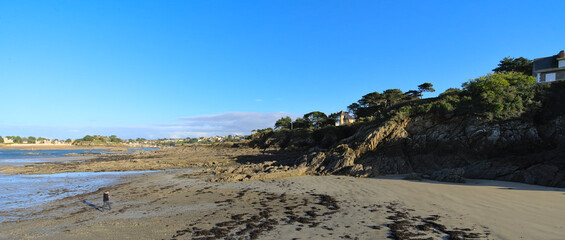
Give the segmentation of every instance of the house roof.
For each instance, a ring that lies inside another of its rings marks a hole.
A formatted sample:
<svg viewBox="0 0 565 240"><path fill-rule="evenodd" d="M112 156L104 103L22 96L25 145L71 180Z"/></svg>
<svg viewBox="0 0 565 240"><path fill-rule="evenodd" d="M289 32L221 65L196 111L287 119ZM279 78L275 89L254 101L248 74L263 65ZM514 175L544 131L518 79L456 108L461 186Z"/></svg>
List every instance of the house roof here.
<svg viewBox="0 0 565 240"><path fill-rule="evenodd" d="M557 60L565 59L565 51L563 50L562 50L558 53L557 58Z"/></svg>

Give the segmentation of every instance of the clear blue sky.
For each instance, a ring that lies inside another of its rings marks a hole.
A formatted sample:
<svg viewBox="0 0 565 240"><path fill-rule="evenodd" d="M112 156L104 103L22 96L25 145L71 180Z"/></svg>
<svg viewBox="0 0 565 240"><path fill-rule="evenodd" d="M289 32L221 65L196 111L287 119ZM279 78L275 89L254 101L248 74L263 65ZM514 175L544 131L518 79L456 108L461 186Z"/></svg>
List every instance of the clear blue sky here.
<svg viewBox="0 0 565 240"><path fill-rule="evenodd" d="M489 72L506 56L533 58L550 56L565 48L564 1L241 1L0 1L0 135L41 136L51 138L77 138L88 134L117 135L123 138L193 137L239 133L248 135L250 130L272 126L275 120L286 115L296 117L311 111L330 113L342 110L366 93L394 88L407 91L424 82L432 82L438 93Z"/></svg>

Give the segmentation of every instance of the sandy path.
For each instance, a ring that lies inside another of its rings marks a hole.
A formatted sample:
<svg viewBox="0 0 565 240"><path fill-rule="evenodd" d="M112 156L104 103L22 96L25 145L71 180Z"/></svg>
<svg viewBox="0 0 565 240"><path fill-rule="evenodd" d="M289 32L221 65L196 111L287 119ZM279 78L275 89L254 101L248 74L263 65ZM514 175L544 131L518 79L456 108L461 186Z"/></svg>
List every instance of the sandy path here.
<svg viewBox="0 0 565 240"><path fill-rule="evenodd" d="M376 179L335 176L310 176L261 181L226 183L209 183L193 178L177 177L192 170L178 170L129 177L129 182L110 188L113 203L111 211L100 212L87 204L101 205L101 191L61 200L44 207L35 220L0 224L0 239L105 239L203 239L207 237L227 238L290 239L384 239L395 229L422 235L410 237L441 239L458 231L484 239L565 239L565 189L558 189L514 183L480 180L471 180L466 184L449 184L408 181L395 178Z"/></svg>

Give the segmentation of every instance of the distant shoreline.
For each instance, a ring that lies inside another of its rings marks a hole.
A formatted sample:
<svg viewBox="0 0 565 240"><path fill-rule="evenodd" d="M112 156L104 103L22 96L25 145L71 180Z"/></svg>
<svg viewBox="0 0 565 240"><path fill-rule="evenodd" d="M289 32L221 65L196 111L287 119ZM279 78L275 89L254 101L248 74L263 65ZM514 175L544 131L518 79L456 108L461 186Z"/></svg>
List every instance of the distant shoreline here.
<svg viewBox="0 0 565 240"><path fill-rule="evenodd" d="M37 144L0 144L0 149L26 150L61 150L84 149L103 149L130 148L134 148L136 147L122 146L87 146L65 145L59 145Z"/></svg>

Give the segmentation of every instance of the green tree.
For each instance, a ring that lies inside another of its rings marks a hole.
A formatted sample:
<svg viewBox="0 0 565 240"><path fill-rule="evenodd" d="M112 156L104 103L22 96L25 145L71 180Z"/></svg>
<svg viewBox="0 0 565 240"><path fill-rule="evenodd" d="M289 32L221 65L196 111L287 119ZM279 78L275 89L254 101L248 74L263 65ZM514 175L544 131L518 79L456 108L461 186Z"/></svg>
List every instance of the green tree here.
<svg viewBox="0 0 565 240"><path fill-rule="evenodd" d="M310 122L312 122L312 125L315 127L320 127L325 126L326 123L328 118L326 114L322 112L318 111L314 111L303 115L304 119L306 119Z"/></svg>
<svg viewBox="0 0 565 240"><path fill-rule="evenodd" d="M358 103L353 103L347 107L348 111L353 114L355 118L359 118L358 113L358 112L361 107Z"/></svg>
<svg viewBox="0 0 565 240"><path fill-rule="evenodd" d="M276 121L275 125L275 129L291 129L292 125L292 119L288 116L284 117L283 117Z"/></svg>
<svg viewBox="0 0 565 240"><path fill-rule="evenodd" d="M522 73L525 75L531 76L533 73L533 61L522 57L517 58L505 57L506 58L502 59L498 65L498 67L492 70L496 73L511 72L517 72Z"/></svg>
<svg viewBox="0 0 565 240"><path fill-rule="evenodd" d="M380 93L376 92L373 92L362 96L363 97L359 100L358 101L359 105L363 107L375 107L383 103L383 97Z"/></svg>
<svg viewBox="0 0 565 240"><path fill-rule="evenodd" d="M412 100L417 99L422 97L422 93L420 91L414 90L410 90L404 93L404 95L405 95L410 99Z"/></svg>
<svg viewBox="0 0 565 240"><path fill-rule="evenodd" d="M312 123L309 119L301 118L297 118L294 122L293 124L295 129L304 129L312 127Z"/></svg>
<svg viewBox="0 0 565 240"><path fill-rule="evenodd" d="M339 121L341 113L339 112L335 112L337 113L331 113L328 117L325 125L328 126L335 126L336 122Z"/></svg>
<svg viewBox="0 0 565 240"><path fill-rule="evenodd" d="M0 136L0 143L4 143L4 138L3 140L2 136Z"/></svg>
<svg viewBox="0 0 565 240"><path fill-rule="evenodd" d="M65 140L65 143L72 143L72 140L69 138Z"/></svg>
<svg viewBox="0 0 565 240"><path fill-rule="evenodd" d="M462 91L461 89L457 88L450 88L446 90L443 93L439 94L439 97L443 97L453 95L459 95Z"/></svg>
<svg viewBox="0 0 565 240"><path fill-rule="evenodd" d="M109 138L110 142L114 143L118 143L122 142L122 139L119 138L115 135L111 135Z"/></svg>
<svg viewBox="0 0 565 240"><path fill-rule="evenodd" d="M433 84L429 83L430 82L426 82L418 86L418 90L420 93L420 98L422 98L422 93L425 92L435 92L435 89L433 88Z"/></svg>
<svg viewBox="0 0 565 240"><path fill-rule="evenodd" d="M32 136L30 136L28 138L27 137L28 143L32 144L36 143L36 138Z"/></svg>
<svg viewBox="0 0 565 240"><path fill-rule="evenodd" d="M91 142L95 140L95 138L93 136L87 135L81 139L82 141Z"/></svg>
<svg viewBox="0 0 565 240"><path fill-rule="evenodd" d="M387 89L389 90L385 90L382 94L384 99L385 107L389 107L398 103L404 100L405 100L406 97L403 92L399 89Z"/></svg>
<svg viewBox="0 0 565 240"><path fill-rule="evenodd" d="M408 96L399 89L389 89L382 92L384 93L373 92L365 95L359 100L355 103L348 106L348 110L353 113L356 119L373 116L379 113L384 109L406 100L411 100L411 97Z"/></svg>
<svg viewBox="0 0 565 240"><path fill-rule="evenodd" d="M535 82L535 78L516 72L502 72L500 73L489 74L467 82L462 85L463 89L472 97L472 102L478 112L484 112L490 118L508 118L520 116L530 105L534 104L534 92L530 88Z"/></svg>

